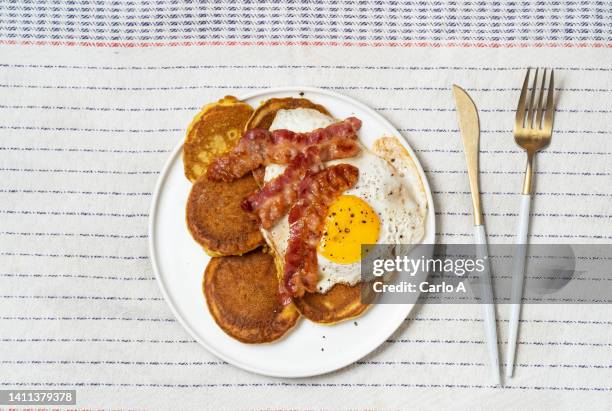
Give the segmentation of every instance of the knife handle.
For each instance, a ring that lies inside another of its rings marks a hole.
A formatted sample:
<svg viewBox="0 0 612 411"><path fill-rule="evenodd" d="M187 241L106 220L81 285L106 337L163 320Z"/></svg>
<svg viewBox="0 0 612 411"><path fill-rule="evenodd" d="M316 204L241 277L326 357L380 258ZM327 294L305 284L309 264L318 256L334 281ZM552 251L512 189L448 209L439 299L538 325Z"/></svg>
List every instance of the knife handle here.
<svg viewBox="0 0 612 411"><path fill-rule="evenodd" d="M522 194L521 201L516 241L515 253L513 259L513 265L510 314L508 337L508 346L506 362L506 376L511 378L513 373L521 308L521 301L523 292L524 280L524 274L528 240L529 222L531 198L531 194Z"/></svg>
<svg viewBox="0 0 612 411"><path fill-rule="evenodd" d="M474 236L477 258L484 260L484 269L481 273L481 281L483 316L486 340L490 365L495 384L500 386L501 382L499 360L498 341L495 309L490 271L490 262L488 256L488 251L486 233L484 225L476 225L474 228Z"/></svg>

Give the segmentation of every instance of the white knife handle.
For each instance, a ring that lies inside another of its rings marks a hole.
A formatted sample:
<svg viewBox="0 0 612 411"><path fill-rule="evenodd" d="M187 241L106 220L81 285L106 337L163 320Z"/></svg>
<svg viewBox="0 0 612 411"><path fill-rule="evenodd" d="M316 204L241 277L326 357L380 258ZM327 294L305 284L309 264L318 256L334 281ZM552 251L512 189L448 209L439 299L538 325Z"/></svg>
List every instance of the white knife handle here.
<svg viewBox="0 0 612 411"><path fill-rule="evenodd" d="M528 240L531 195L527 194L522 194L521 199L518 226L515 244L515 254L513 260L513 266L511 296L511 310L510 312L506 366L506 376L511 378L513 373L521 308L521 301L523 292L525 264Z"/></svg>
<svg viewBox="0 0 612 411"><path fill-rule="evenodd" d="M493 294L490 270L490 264L488 256L487 241L485 229L484 225L479 225L474 227L474 238L476 246L477 258L484 260L484 269L481 275L482 282L481 282L483 314L487 348L489 356L489 360L495 384L500 385L501 383L496 322L495 306L493 302Z"/></svg>

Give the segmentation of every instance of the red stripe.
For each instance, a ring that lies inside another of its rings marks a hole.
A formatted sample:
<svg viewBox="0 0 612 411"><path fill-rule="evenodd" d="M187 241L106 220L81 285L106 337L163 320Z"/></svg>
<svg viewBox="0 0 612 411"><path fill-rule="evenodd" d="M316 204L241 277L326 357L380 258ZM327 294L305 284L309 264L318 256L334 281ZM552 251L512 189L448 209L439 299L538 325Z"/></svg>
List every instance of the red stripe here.
<svg viewBox="0 0 612 411"><path fill-rule="evenodd" d="M93 41L43 40L18 40L0 39L0 45L24 45L47 46L91 47L114 48L177 47L210 46L319 46L342 47L392 47L415 48L612 48L612 43L595 42L591 43L585 42L578 43L568 42L560 43L556 42L512 43L484 42L449 42L445 43L431 42L361 42L339 41L185 41L163 42L115 42Z"/></svg>

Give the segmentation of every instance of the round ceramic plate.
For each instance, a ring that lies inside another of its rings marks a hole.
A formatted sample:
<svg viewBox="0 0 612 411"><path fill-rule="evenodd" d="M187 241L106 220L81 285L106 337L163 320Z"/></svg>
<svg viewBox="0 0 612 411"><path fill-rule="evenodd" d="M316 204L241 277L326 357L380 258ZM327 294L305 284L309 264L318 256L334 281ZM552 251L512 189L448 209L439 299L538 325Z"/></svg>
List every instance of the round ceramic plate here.
<svg viewBox="0 0 612 411"><path fill-rule="evenodd" d="M359 318L331 326L319 325L303 319L283 338L271 344L253 345L240 343L227 335L218 327L207 309L201 286L203 273L210 258L190 236L185 223L185 205L192 184L184 176L181 144L176 147L164 168L157 185L150 214L149 231L149 243L151 259L158 283L167 302L178 320L193 337L208 350L225 361L243 369L260 374L283 377L300 377L317 375L333 371L355 362L382 344L402 323L414 305L387 304L374 305ZM424 243L435 243L435 220L431 192L425 175L414 153L395 128L385 119L367 106L343 95L320 89L292 87L266 90L245 96L241 98L255 108L264 100L275 97L304 97L326 107L335 118L358 117L364 123L359 136L365 146L370 147L375 140L384 134L398 136L416 163L427 193L428 211Z"/></svg>

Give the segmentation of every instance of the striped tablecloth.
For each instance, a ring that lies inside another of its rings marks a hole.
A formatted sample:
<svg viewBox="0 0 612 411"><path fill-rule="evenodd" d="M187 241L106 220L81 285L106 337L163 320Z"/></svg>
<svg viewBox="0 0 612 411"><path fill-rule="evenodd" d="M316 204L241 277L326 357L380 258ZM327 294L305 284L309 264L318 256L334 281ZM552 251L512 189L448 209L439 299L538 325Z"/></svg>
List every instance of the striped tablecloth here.
<svg viewBox="0 0 612 411"><path fill-rule="evenodd" d="M612 9L609 1L581 0L493 1L290 1L285 3L245 1L199 3L170 0L116 1L79 0L18 3L2 0L0 7L0 389L77 388L79 408L214 409L288 408L333 409L453 408L458 409L523 408L610 409L612 402L612 309L607 305L530 305L525 307L516 377L502 388L489 385L480 307L425 305L414 311L399 330L374 353L344 370L320 377L296 380L269 378L247 373L220 361L194 342L175 320L155 284L147 249L147 217L155 181L170 151L182 139L187 124L202 105L223 96L276 86L297 85L318 86L341 92L374 107L395 124L415 150L428 175L436 203L439 242L469 242L471 237L470 200L450 87L455 82L470 91L480 110L482 134L482 191L490 242L512 242L525 156L515 147L511 133L514 108L526 66L555 67L558 101L553 144L538 157L537 191L533 211L531 242L609 243L611 239L612 153ZM501 353L505 353L507 308L498 307Z"/></svg>

